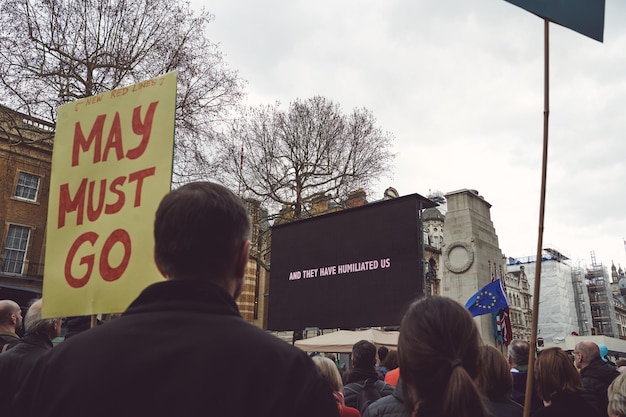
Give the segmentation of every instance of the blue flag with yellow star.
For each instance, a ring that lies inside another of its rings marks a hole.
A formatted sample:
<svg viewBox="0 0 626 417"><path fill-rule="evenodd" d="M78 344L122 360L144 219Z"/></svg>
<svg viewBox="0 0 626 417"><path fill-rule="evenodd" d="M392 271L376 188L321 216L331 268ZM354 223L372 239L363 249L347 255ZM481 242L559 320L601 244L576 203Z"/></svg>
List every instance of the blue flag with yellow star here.
<svg viewBox="0 0 626 417"><path fill-rule="evenodd" d="M500 280L498 279L485 286L481 289L468 300L465 306L474 317L489 313L496 312L504 308L509 307L509 302L503 290Z"/></svg>

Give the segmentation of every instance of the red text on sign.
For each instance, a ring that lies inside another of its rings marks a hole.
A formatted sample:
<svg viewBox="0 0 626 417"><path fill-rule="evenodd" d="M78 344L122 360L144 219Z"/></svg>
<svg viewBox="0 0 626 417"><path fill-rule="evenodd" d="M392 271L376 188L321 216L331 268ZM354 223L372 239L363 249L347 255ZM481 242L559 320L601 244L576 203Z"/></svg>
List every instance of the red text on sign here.
<svg viewBox="0 0 626 417"><path fill-rule="evenodd" d="M135 183L133 206L140 207L144 179L155 175L156 167L151 167L131 173L127 176L121 176L114 179L107 186L108 180L90 181L86 178L82 180L76 192L72 196L68 183L62 184L60 190L58 216L58 229L64 227L66 223L66 214L76 211L76 225L83 225L85 212L90 222L95 222L103 212L107 214L115 214L123 208L126 200L126 194L123 188L128 178L128 184ZM107 195L112 195L114 200L107 203Z"/></svg>
<svg viewBox="0 0 626 417"><path fill-rule="evenodd" d="M125 157L132 160L139 158L146 150L150 138L153 121L158 102L151 102L142 121L141 116L141 106L134 108L132 118L132 129L135 134L141 137L139 144L135 147L128 150L124 155L124 150L122 134L122 124L119 112L115 113L107 136L106 143L102 146L107 115L102 114L98 116L93 124L87 138L79 121L75 123L72 151L72 166L77 166L79 163L79 157L81 152L88 152L93 146L93 164L98 163L103 161L107 161L110 153L114 152L116 159L120 160Z"/></svg>
<svg viewBox="0 0 626 417"><path fill-rule="evenodd" d="M129 233L122 229L115 229L105 241L99 254L98 269L101 277L106 281L114 281L120 278L126 269L129 263L131 255L131 241ZM80 258L79 265L84 265L86 269L85 273L81 276L74 276L72 270L78 250L85 245L89 245L95 249L99 239L99 235L94 232L86 232L79 236L71 246L65 261L64 275L66 280L71 287L76 288L80 288L87 284L93 272L97 253L91 253ZM111 251L116 244L121 244L123 249L123 256L119 265L113 267L110 263L110 255Z"/></svg>

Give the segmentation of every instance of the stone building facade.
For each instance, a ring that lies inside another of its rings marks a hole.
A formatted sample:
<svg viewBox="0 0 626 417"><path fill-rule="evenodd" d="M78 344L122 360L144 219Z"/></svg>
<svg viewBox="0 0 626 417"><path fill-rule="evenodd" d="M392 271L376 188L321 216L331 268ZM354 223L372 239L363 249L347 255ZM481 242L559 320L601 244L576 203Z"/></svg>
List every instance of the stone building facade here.
<svg viewBox="0 0 626 417"><path fill-rule="evenodd" d="M506 292L510 305L510 316L513 339L530 340L532 314L531 293L530 285L523 266L523 264L518 271L505 273L505 286Z"/></svg>
<svg viewBox="0 0 626 417"><path fill-rule="evenodd" d="M616 317L616 323L618 334L617 336L621 339L626 339L626 275L620 265L618 269L613 263L612 265L611 280L612 300Z"/></svg>
<svg viewBox="0 0 626 417"><path fill-rule="evenodd" d="M425 294L430 296L435 295L440 295L441 291L440 263L442 251L444 244L444 230L445 216L438 208L434 207L425 209L422 214L424 253L424 270L426 275L425 284L426 282Z"/></svg>

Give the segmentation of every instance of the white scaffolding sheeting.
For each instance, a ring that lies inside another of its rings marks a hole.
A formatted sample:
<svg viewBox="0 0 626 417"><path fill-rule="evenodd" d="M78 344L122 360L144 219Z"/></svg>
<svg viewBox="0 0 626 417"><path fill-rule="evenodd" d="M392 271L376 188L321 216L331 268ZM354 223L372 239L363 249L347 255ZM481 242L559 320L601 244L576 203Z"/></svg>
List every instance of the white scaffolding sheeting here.
<svg viewBox="0 0 626 417"><path fill-rule="evenodd" d="M579 324L572 278L572 267L566 262L567 258L555 251L544 253L542 260L541 283L539 304L538 327L537 337L543 339L545 343L561 343L573 332L580 334ZM508 272L518 270L523 265L531 288L533 288L536 274L536 263L534 257L509 259Z"/></svg>

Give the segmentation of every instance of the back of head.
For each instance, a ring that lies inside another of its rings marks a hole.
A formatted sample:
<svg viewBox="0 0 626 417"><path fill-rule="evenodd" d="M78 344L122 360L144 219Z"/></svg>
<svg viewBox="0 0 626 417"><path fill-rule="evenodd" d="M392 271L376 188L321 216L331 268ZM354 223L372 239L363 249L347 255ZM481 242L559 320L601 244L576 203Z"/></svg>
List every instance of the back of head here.
<svg viewBox="0 0 626 417"><path fill-rule="evenodd" d="M378 354L379 362L383 363L389 353L389 349L385 346L380 346L378 349Z"/></svg>
<svg viewBox="0 0 626 417"><path fill-rule="evenodd" d="M544 349L538 357L535 366L535 377L538 396L545 401L550 401L554 396L564 392L579 392L582 388L582 381L579 373L567 354L561 349L556 347Z"/></svg>
<svg viewBox="0 0 626 417"><path fill-rule="evenodd" d="M366 340L361 340L353 345L352 352L352 360L354 367L370 369L374 369L376 362L376 355L377 351L375 345L370 342Z"/></svg>
<svg viewBox="0 0 626 417"><path fill-rule="evenodd" d="M60 322L57 328L57 319L42 319L41 315L42 303L42 299L35 299L30 305L24 319L24 326L26 334L36 335L52 339L58 335L58 330L60 330Z"/></svg>
<svg viewBox="0 0 626 417"><path fill-rule="evenodd" d="M388 370L392 370L397 368L398 366L398 360L397 351L393 350L392 349L387 355L383 363L383 364Z"/></svg>
<svg viewBox="0 0 626 417"><path fill-rule="evenodd" d="M435 296L420 299L411 305L402 320L398 344L398 351L400 374L403 384L406 403L417 417L425 415L436 415L444 417L484 417L486 413L479 390L473 379L478 376L480 364L480 337L476 326L472 317L467 309L455 301L444 297Z"/></svg>
<svg viewBox="0 0 626 417"><path fill-rule="evenodd" d="M595 342L589 341L583 341L576 344L574 351L580 353L582 357L581 360L582 364L588 364L595 360L600 359L600 351L599 347Z"/></svg>
<svg viewBox="0 0 626 417"><path fill-rule="evenodd" d="M513 380L507 360L499 350L492 346L481 346L481 363L480 372L477 381L483 393L490 399L496 401L511 396L513 385Z"/></svg>
<svg viewBox="0 0 626 417"><path fill-rule="evenodd" d="M512 362L517 366L526 366L528 365L530 350L530 344L523 340L516 339L512 341L509 345L508 350L509 357Z"/></svg>
<svg viewBox="0 0 626 417"><path fill-rule="evenodd" d="M201 279L218 280L224 278L234 266L239 248L250 236L250 223L248 214L241 200L225 187L211 182L197 182L185 185L173 191L163 198L157 211L154 226L155 248L155 257L163 273L170 279Z"/></svg>
<svg viewBox="0 0 626 417"><path fill-rule="evenodd" d="M317 355L312 358L312 359L319 369L324 379L328 384L334 392L340 392L343 386L341 376L337 367L333 361L329 358Z"/></svg>
<svg viewBox="0 0 626 417"><path fill-rule="evenodd" d="M622 374L615 379L614 379L608 388L608 412L611 417L626 417L626 374Z"/></svg>
<svg viewBox="0 0 626 417"><path fill-rule="evenodd" d="M20 310L19 305L15 301L11 300L0 300L0 326L5 327L11 327L15 326L19 327L22 323L14 322L13 315L17 315L18 310Z"/></svg>

